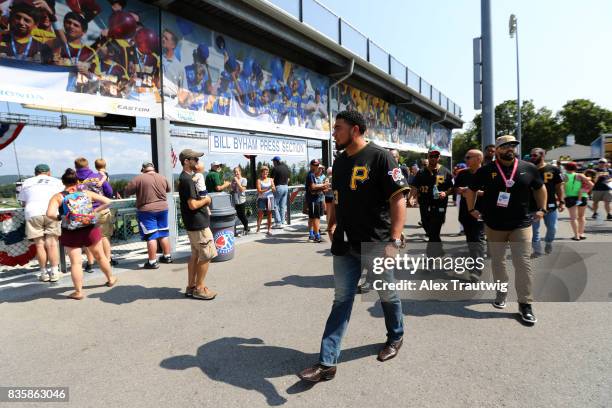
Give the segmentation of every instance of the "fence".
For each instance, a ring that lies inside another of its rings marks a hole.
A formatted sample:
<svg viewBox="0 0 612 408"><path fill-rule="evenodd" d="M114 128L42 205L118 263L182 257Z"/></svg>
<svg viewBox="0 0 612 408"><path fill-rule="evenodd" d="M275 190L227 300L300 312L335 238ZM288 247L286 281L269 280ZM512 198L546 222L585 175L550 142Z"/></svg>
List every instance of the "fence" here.
<svg viewBox="0 0 612 408"><path fill-rule="evenodd" d="M35 257L35 248L32 242L25 239L25 221L23 209L18 208L0 209L0 273L14 275L20 274L38 266ZM140 238L134 197L129 199L113 200L111 208L114 215L114 232L111 238L113 258L121 260L136 255L146 253L146 245ZM302 186L291 186L289 189L287 211L287 221L289 222L302 212L304 193ZM257 215L256 201L257 197L256 190L246 190L246 214L250 224L256 223ZM177 193L174 198L177 206L178 243L185 243L187 238L180 214L180 204ZM237 220L237 230L242 228L241 223Z"/></svg>

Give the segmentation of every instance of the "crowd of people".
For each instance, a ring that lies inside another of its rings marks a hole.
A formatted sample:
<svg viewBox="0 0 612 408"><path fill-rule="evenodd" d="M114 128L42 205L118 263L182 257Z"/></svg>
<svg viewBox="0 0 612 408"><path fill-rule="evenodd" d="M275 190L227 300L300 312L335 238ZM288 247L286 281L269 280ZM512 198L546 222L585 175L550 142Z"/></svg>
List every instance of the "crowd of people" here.
<svg viewBox="0 0 612 408"><path fill-rule="evenodd" d="M1 2L0 31L0 57L75 69L68 82L66 91L122 98L138 99L144 96L159 99L160 80L159 57L156 52L159 40L154 30L145 27L137 11L126 10L127 0L109 0L112 13L96 39L89 41L88 30L94 19L100 18L101 7L94 1L68 2L69 10L59 22L55 0L9 0Z"/></svg>

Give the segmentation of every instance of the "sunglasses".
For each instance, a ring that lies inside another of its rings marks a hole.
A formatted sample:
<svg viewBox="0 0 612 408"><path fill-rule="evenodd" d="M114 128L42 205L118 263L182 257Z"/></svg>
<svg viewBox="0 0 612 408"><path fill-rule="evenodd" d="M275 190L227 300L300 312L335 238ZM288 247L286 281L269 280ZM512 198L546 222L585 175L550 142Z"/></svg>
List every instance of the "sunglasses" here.
<svg viewBox="0 0 612 408"><path fill-rule="evenodd" d="M540 157L540 155L538 154L530 154L530 157Z"/></svg>
<svg viewBox="0 0 612 408"><path fill-rule="evenodd" d="M468 160L472 158L473 157L475 156L466 156L465 155L464 160Z"/></svg>

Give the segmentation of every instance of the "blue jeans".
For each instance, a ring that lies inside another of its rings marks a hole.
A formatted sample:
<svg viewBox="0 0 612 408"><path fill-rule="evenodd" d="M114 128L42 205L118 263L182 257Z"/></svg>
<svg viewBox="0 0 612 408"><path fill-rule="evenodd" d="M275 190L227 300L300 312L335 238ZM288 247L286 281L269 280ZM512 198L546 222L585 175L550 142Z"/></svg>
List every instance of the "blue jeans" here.
<svg viewBox="0 0 612 408"><path fill-rule="evenodd" d="M544 216L544 223L546 227L546 234L544 239L547 244L551 244L555 238L556 232L556 226L558 217L558 213L556 209L548 212ZM541 222L539 221L534 221L532 224L533 235L532 240L532 246L534 253L539 254L543 254L541 246L540 228Z"/></svg>
<svg viewBox="0 0 612 408"><path fill-rule="evenodd" d="M321 364L327 366L336 366L341 350L341 343L349 322L358 283L362 272L360 255L351 250L346 256L333 256L333 266L335 290L332 309L327 321L322 339L319 359ZM388 341L396 341L402 338L404 332L401 300L395 291L378 291L384 315Z"/></svg>
<svg viewBox="0 0 612 408"><path fill-rule="evenodd" d="M280 225L285 222L285 216L287 208L288 186L286 185L277 185L274 194L275 203L274 216L275 224Z"/></svg>

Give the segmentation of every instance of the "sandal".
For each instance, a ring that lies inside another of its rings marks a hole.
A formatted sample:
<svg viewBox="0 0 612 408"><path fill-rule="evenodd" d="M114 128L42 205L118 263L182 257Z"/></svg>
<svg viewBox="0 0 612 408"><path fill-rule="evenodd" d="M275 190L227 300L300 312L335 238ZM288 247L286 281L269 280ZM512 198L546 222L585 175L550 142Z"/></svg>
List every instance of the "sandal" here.
<svg viewBox="0 0 612 408"><path fill-rule="evenodd" d="M118 280L119 279L115 277L113 281L107 281L105 284L105 286L109 287L109 288L114 286L117 282Z"/></svg>
<svg viewBox="0 0 612 408"><path fill-rule="evenodd" d="M585 236L580 236L580 240L585 240L588 238Z"/></svg>
<svg viewBox="0 0 612 408"><path fill-rule="evenodd" d="M580 238L572 237L571 239L575 241L579 241L582 239Z"/></svg>

